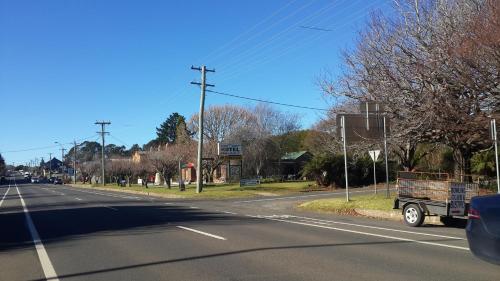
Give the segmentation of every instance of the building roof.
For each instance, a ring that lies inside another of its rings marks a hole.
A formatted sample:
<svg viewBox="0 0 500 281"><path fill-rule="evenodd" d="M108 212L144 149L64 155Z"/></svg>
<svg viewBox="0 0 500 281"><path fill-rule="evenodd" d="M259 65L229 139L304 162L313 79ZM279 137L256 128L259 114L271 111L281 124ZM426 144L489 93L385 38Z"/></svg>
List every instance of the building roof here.
<svg viewBox="0 0 500 281"><path fill-rule="evenodd" d="M305 151L298 151L296 152L292 152L286 153L283 157L282 155L281 160L296 160L305 154L309 154L309 152Z"/></svg>

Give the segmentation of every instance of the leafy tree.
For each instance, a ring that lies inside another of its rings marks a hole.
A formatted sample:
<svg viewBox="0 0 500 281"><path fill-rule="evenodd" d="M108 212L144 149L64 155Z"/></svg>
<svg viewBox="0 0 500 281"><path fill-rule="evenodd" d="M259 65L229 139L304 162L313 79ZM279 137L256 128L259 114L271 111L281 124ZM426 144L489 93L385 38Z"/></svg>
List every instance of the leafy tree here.
<svg viewBox="0 0 500 281"><path fill-rule="evenodd" d="M471 160L472 172L482 175L494 176L495 174L496 169L495 158L495 154L493 150L490 150L486 151L477 153L473 156Z"/></svg>
<svg viewBox="0 0 500 281"><path fill-rule="evenodd" d="M178 113L177 112L170 114L170 115L159 127L156 128L157 132L157 141L164 144L167 143L174 143L176 139L177 127L180 118L184 119L184 117Z"/></svg>
<svg viewBox="0 0 500 281"><path fill-rule="evenodd" d="M5 171L6 168L5 161L1 154L0 155L0 175L2 175Z"/></svg>

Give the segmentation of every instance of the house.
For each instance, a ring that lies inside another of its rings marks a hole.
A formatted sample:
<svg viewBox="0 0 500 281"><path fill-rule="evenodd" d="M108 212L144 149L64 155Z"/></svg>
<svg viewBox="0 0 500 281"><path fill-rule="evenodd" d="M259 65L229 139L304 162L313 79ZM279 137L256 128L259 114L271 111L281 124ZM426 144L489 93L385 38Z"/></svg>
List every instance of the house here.
<svg viewBox="0 0 500 281"><path fill-rule="evenodd" d="M280 166L281 175L285 176L288 179L296 179L300 178L300 174L304 166L312 159L313 155L307 151L299 151L287 153L281 157L279 164Z"/></svg>

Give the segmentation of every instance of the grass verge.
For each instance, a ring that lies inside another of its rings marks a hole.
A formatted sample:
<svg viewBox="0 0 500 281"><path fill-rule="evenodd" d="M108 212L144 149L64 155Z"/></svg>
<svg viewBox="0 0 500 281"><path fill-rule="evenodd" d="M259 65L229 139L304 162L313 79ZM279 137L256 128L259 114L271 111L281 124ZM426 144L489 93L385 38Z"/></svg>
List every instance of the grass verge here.
<svg viewBox="0 0 500 281"><path fill-rule="evenodd" d="M187 185L185 191L180 191L177 186L174 186L170 189L164 186L155 186L151 185L147 188L139 185L133 185L130 187L120 187L115 184L110 184L106 185L106 189L132 191L137 192L163 195L167 197L186 198L212 198L216 199L263 196L273 196L289 194L307 190L314 186L314 182L310 181L302 181L298 182L268 183L264 183L259 186L240 187L239 184L224 184L208 185L204 186L203 192L198 194L195 185ZM89 185L80 185L82 187L92 187Z"/></svg>
<svg viewBox="0 0 500 281"><path fill-rule="evenodd" d="M375 210L386 211L391 211L393 206L394 200L394 196L389 197L391 198L386 198L385 194L379 194L377 195L360 195L351 197L349 202L346 202L345 198L322 199L305 202L299 205L298 207L303 210L337 213L338 214L356 214L355 209Z"/></svg>

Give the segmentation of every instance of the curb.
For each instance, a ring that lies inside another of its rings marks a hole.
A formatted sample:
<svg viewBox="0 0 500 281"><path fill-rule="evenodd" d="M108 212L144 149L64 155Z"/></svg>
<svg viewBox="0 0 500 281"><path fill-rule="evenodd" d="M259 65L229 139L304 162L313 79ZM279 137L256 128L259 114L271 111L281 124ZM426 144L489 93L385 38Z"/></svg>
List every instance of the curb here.
<svg viewBox="0 0 500 281"><path fill-rule="evenodd" d="M124 193L128 194L141 195L160 198L177 199L187 199L189 198L180 195L168 194L162 194L145 192L129 190L114 189L110 188L96 187L90 187L79 185L70 184L66 184L66 186L69 186L75 188L87 189L96 190L107 191Z"/></svg>
<svg viewBox="0 0 500 281"><path fill-rule="evenodd" d="M402 215L401 211L396 210L388 211L377 210L359 209L355 209L355 212L363 216L373 218L383 219L397 221L403 221ZM439 216L426 216L425 219L424 223L439 225L443 225L441 221Z"/></svg>

